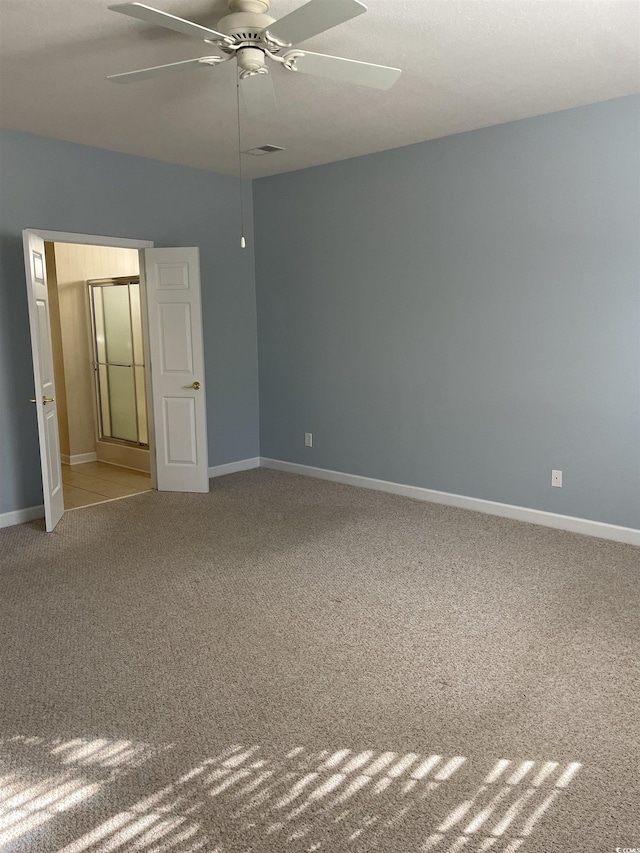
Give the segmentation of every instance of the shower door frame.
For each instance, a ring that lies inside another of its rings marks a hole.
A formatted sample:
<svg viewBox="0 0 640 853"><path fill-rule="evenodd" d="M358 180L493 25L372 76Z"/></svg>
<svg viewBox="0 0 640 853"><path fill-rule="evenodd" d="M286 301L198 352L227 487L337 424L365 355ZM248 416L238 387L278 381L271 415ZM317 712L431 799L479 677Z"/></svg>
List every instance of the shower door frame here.
<svg viewBox="0 0 640 853"><path fill-rule="evenodd" d="M99 370L99 360L96 311L95 306L95 289L116 286L130 286L135 283L139 288L140 319L143 326L143 306L142 276L140 274L129 276L118 276L110 278L93 279L87 280L91 332L92 336L92 349L94 361L94 390L97 408L96 417L98 440L118 445L149 450L150 446L147 382L146 370L145 333L142 328L142 340L144 364L135 364L133 322L130 289L128 294L129 318L132 340L132 363L126 366L133 368L134 399L137 441L104 435L104 418L102 385ZM147 443L140 442L139 393L135 367L143 367L145 375L144 393L147 428ZM109 409L111 410L111 398L109 393ZM111 366L108 360L105 366Z"/></svg>

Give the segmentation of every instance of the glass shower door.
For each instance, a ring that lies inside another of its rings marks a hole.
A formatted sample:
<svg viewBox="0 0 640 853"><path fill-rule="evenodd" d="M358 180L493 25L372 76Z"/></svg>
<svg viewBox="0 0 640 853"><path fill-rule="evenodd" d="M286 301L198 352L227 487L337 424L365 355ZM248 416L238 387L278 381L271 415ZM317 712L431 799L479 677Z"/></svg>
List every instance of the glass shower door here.
<svg viewBox="0 0 640 853"><path fill-rule="evenodd" d="M99 429L100 439L122 442L144 447L148 447L148 431L139 278L98 280L88 282L91 306Z"/></svg>

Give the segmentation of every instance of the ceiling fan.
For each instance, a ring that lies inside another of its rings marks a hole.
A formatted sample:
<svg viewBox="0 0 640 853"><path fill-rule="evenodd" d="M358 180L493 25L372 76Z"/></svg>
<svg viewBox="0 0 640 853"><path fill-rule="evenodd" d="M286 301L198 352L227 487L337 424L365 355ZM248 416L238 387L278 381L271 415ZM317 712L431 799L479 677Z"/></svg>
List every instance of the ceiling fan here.
<svg viewBox="0 0 640 853"><path fill-rule="evenodd" d="M284 69L384 90L390 88L401 74L400 69L307 51L293 46L367 11L367 7L358 0L312 0L279 20L268 15L270 0L229 0L230 13L218 21L218 29L214 30L136 2L111 5L109 9L204 41L217 47L223 53L109 76L107 79L117 83L130 83L186 70L215 66L235 58L239 69L239 81L247 111L252 115L275 109L275 100L267 59L279 63Z"/></svg>

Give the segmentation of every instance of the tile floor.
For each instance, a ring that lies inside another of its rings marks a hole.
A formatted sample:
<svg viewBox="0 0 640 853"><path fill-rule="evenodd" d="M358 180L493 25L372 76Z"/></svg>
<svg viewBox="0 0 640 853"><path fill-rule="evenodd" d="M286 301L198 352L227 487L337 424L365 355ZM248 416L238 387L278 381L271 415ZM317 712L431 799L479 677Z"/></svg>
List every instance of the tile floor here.
<svg viewBox="0 0 640 853"><path fill-rule="evenodd" d="M62 473L65 510L100 503L110 499L132 495L151 490L151 478L149 474L100 462L90 462L72 466L62 464Z"/></svg>

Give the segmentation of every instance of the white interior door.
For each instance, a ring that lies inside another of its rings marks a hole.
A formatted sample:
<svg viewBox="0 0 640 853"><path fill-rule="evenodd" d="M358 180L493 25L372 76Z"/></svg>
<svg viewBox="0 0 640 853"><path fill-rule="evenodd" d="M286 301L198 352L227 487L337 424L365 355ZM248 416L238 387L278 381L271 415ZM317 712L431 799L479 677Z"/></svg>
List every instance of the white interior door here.
<svg viewBox="0 0 640 853"><path fill-rule="evenodd" d="M148 338L150 354L153 416L158 490L193 492L209 492L209 486L200 287L198 248L155 248L143 250L145 288L148 308Z"/></svg>
<svg viewBox="0 0 640 853"><path fill-rule="evenodd" d="M29 316L33 358L35 393L34 401L37 415L42 473L46 530L51 532L63 515L64 507L57 411L53 369L53 359L50 329L49 304L46 275L44 240L38 235L25 231L23 235Z"/></svg>

